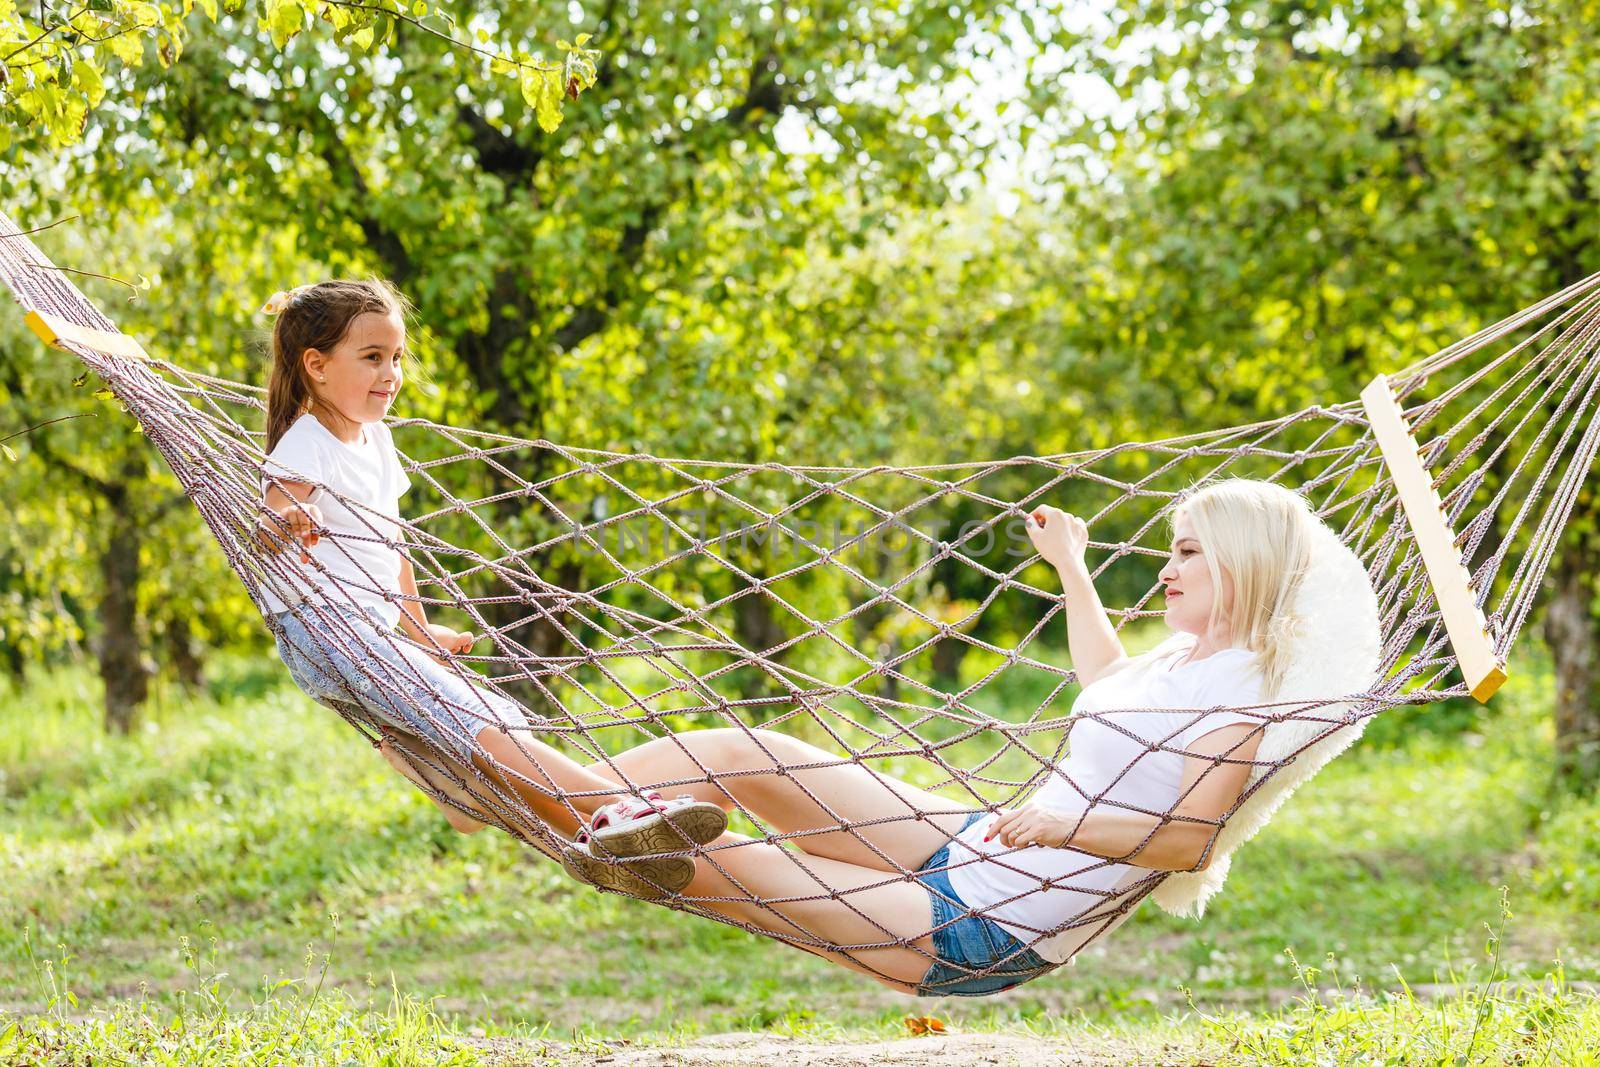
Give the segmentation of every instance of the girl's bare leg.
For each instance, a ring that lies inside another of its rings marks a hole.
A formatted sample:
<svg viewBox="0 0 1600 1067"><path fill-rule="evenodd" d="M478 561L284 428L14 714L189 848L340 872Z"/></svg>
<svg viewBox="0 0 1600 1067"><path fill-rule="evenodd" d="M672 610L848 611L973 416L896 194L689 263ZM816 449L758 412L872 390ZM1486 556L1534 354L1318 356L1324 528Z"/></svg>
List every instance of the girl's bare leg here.
<svg viewBox="0 0 1600 1067"><path fill-rule="evenodd" d="M451 826L462 833L471 834L484 829L491 818L468 792L445 775L437 772L427 763L438 761L418 743L398 736L384 738L379 747L380 752L396 771L416 785L440 809ZM455 777L465 781L472 777L466 769L450 760L443 760L445 767ZM456 801L455 805L440 800L434 793L441 793ZM477 818L462 809L477 813Z"/></svg>
<svg viewBox="0 0 1600 1067"><path fill-rule="evenodd" d="M769 730L726 728L678 733L640 745L588 769L616 783L625 778L641 788L658 788L667 795L685 794L750 813L776 833L792 836L792 844L812 855L891 873L917 869L958 831L972 805L940 797L795 738ZM840 830L841 823L873 823ZM762 771L756 774L726 774L731 771Z"/></svg>
<svg viewBox="0 0 1600 1067"><path fill-rule="evenodd" d="M574 809L586 819L599 807L626 793L614 779L600 777L544 742L519 737L514 740L501 731L490 727L476 736L480 751L473 759L474 767L498 785L501 791L515 796L544 822L569 838L579 829ZM433 767L441 764L464 783L473 783L478 775L447 758L440 757L413 738L397 734L386 737L379 749L395 769L429 795L455 829L473 834L487 824L501 824L470 791ZM444 794L465 808L467 812L431 796L433 790ZM595 794L559 797L574 792Z"/></svg>
<svg viewBox="0 0 1600 1067"><path fill-rule="evenodd" d="M498 729L486 728L477 735L479 751L473 761L480 769L494 777L526 804L539 819L569 839L578 832L580 818L586 821L598 808L632 792L613 778L604 777L543 741L520 735L514 737Z"/></svg>
<svg viewBox="0 0 1600 1067"><path fill-rule="evenodd" d="M893 873L917 869L958 830L969 809L807 743L774 731L727 728L685 732L660 738L605 760L583 766L545 742L486 728L477 738L482 753L473 762L521 799L537 817L568 838L578 831L578 820L631 789L660 789L669 795L683 794L749 813L811 855Z"/></svg>

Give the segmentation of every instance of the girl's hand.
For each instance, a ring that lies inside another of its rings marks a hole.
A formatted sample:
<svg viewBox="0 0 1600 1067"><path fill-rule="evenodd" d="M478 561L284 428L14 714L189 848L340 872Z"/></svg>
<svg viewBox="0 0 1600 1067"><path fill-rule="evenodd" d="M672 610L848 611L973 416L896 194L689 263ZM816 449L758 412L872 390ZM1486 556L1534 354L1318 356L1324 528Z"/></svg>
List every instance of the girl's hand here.
<svg viewBox="0 0 1600 1067"><path fill-rule="evenodd" d="M1022 808L1006 811L995 820L985 837L986 841L998 838L1006 847L1038 846L1058 848L1066 845L1080 820L1046 808L1029 805Z"/></svg>
<svg viewBox="0 0 1600 1067"><path fill-rule="evenodd" d="M258 525L264 534L258 539L267 552L275 554L283 549L285 538L302 543L300 562L305 563L311 562L308 550L319 542L319 531L323 524L321 511L315 504L294 502L281 511L270 510L260 518ZM275 536L266 536L267 532Z"/></svg>
<svg viewBox="0 0 1600 1067"><path fill-rule="evenodd" d="M1081 518L1053 507L1040 505L1027 516L1026 528L1035 548L1044 559L1060 570L1073 566L1084 567L1084 555L1088 541L1087 526Z"/></svg>
<svg viewBox="0 0 1600 1067"><path fill-rule="evenodd" d="M446 652L452 654L464 654L471 651L477 640L476 635L470 632L461 632L437 623L429 623L426 628L433 640Z"/></svg>

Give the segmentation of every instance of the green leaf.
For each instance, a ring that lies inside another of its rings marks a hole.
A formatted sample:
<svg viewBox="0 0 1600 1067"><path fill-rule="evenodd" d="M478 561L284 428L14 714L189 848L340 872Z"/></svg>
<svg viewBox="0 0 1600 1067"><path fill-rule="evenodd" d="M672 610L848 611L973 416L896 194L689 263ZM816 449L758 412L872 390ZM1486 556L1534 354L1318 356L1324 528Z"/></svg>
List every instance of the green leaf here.
<svg viewBox="0 0 1600 1067"><path fill-rule="evenodd" d="M14 462L18 459L16 452L7 444L0 444L0 455L3 455L5 459Z"/></svg>
<svg viewBox="0 0 1600 1067"><path fill-rule="evenodd" d="M130 66L137 65L142 61L143 51L143 38L136 33L118 33L105 42L117 59Z"/></svg>
<svg viewBox="0 0 1600 1067"><path fill-rule="evenodd" d="M304 11L299 0L267 0L266 9L266 23L274 44L281 49L287 44L290 39L304 29Z"/></svg>
<svg viewBox="0 0 1600 1067"><path fill-rule="evenodd" d="M534 111L536 120L544 132L551 133L559 127L561 119L561 88L558 75L553 71L533 70L525 73L521 86L524 100Z"/></svg>
<svg viewBox="0 0 1600 1067"><path fill-rule="evenodd" d="M98 106L105 96L105 88L100 69L86 59L79 59L73 63L73 76L80 89L84 94L91 108Z"/></svg>

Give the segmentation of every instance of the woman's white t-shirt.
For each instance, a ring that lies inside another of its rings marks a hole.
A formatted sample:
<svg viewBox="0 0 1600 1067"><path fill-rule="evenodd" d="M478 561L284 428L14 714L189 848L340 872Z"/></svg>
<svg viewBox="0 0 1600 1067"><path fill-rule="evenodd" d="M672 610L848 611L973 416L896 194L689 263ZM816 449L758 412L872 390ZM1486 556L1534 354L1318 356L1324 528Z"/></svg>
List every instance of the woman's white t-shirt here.
<svg viewBox="0 0 1600 1067"><path fill-rule="evenodd" d="M1174 640L1148 662L1114 672L1083 688L1073 706L1067 758L1054 768L1028 803L1077 815L1105 803L1158 812L1170 810L1179 798L1187 748L1206 734L1237 723L1261 724L1263 713L1230 710L1260 702L1263 680L1251 650L1230 648L1184 664L1190 645ZM1025 943L1070 919L1074 925L1031 946L1047 961L1066 962L1088 941L1120 923L1132 910L1115 915L1127 891L1153 874L1150 869L1115 862L1070 848L1035 846L1009 850L998 841L982 841L996 817L987 815L962 832L950 845L950 885L968 906L992 918Z"/></svg>
<svg viewBox="0 0 1600 1067"><path fill-rule="evenodd" d="M271 579L262 587L268 610L272 614L298 603L320 586L336 606L350 603L376 610L390 628L399 621L400 605L384 596L398 594L402 557L395 545L400 541L399 500L411 484L401 465L388 426L380 422L364 424L362 441L352 444L337 439L312 413L304 413L286 431L267 458L263 481L264 488L273 477L286 481L315 483L358 503L349 508L331 493L318 488L309 500L321 511L323 525L330 531L308 553L327 570L327 575L299 562L299 554L291 549L277 555L278 566L268 565Z"/></svg>

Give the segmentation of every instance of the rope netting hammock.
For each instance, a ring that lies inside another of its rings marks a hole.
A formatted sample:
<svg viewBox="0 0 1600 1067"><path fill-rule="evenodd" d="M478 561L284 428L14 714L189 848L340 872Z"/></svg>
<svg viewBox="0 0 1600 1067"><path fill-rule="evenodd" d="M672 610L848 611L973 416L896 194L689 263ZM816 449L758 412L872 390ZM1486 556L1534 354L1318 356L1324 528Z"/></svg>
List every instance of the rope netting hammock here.
<svg viewBox="0 0 1600 1067"><path fill-rule="evenodd" d="M401 526L427 610L464 614L487 638L483 653L444 657L450 672L528 709L527 726L500 727L517 744L536 737L612 772L622 784L603 799L709 781L724 790L739 836L682 851L719 870L735 849L776 845L800 873L811 871L808 837L847 834L890 883L911 873L874 844L874 827L926 816L885 803L874 817L842 817L806 789L804 771L848 763L883 771L948 800L949 814L1017 806L1055 774L1071 742L1076 678L1056 637L1064 606L1049 571L1018 532L1028 509L1049 502L1088 520L1090 567L1118 630L1162 615L1155 574L1168 553L1166 518L1198 481L1223 474L1269 480L1300 492L1361 564L1382 634L1365 658L1318 653L1350 638L1310 620L1300 669L1276 700L1251 708L1267 726L1242 796L1219 822L1222 863L1192 874L1147 870L1021 940L1082 947L1119 923L1149 894L1192 909L1219 882L1227 850L1271 814L1274 783L1302 779L1343 748L1378 711L1493 692L1597 449L1599 274L1375 383L1361 399L1307 408L1263 421L1083 453L930 466L838 467L684 459L586 449L403 418L390 423L412 485ZM101 376L164 457L259 607L266 593L305 605L338 640L363 640L298 553L261 550L264 390L151 357L87 299L1 214L0 272L39 332ZM546 814L555 806L578 818L600 798L468 767L422 737L405 748L417 771L465 790L479 816L553 857L568 844ZM870 950L909 942L886 929L843 944L807 928L804 903L826 898L851 906L851 894L826 887L774 900L749 891L714 897L669 892L661 902L875 971ZM821 825L791 830L748 803L744 782L783 774L829 816ZM772 755L770 768L721 773L682 741L708 726L736 731ZM655 739L674 739L695 773L667 781L631 781L616 754ZM460 700L446 717L417 706L441 735L467 743L494 717ZM407 701L418 680L373 655L370 682ZM786 767L773 737L805 739L832 762ZM384 730L355 700L326 702L375 742ZM1094 712L1097 721L1125 730L1149 708ZM1084 792L1086 806L1118 802ZM388 541L375 515L371 538Z"/></svg>

